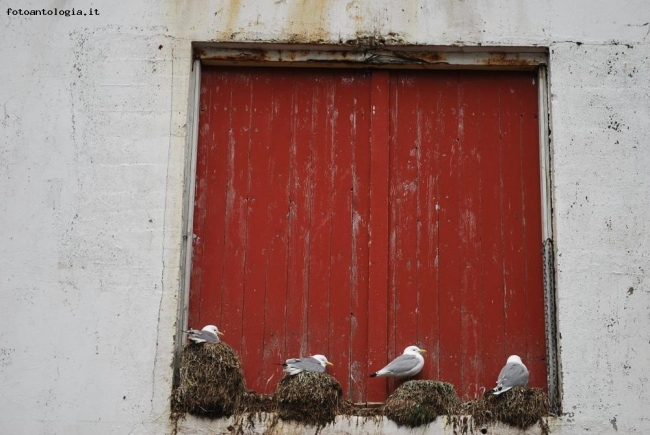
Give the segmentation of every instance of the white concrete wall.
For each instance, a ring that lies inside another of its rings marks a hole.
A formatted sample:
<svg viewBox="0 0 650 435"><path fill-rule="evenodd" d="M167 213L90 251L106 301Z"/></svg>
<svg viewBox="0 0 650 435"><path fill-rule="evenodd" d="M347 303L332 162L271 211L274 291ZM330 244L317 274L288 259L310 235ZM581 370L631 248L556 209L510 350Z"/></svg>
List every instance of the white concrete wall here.
<svg viewBox="0 0 650 435"><path fill-rule="evenodd" d="M179 257L187 103L192 41L233 41L335 43L374 35L409 44L449 45L548 46L550 50L554 190L563 399L565 413L553 433L650 433L650 280L650 7L646 1L482 0L393 1L379 0L257 0L85 2L1 0L0 5L0 377L0 433L22 434L129 433L155 434L169 432L168 401L179 279ZM7 9L56 8L96 8L100 16L7 16Z"/></svg>

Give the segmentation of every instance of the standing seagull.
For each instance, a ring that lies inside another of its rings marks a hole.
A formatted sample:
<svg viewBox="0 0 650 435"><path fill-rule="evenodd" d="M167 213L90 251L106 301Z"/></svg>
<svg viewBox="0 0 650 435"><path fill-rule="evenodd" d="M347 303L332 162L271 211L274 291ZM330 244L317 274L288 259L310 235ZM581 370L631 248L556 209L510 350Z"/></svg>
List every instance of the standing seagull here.
<svg viewBox="0 0 650 435"><path fill-rule="evenodd" d="M403 354L396 358L386 366L380 370L370 375L370 377L389 377L404 378L414 376L420 372L424 364L424 359L421 354L426 351L416 346L409 346L404 350Z"/></svg>
<svg viewBox="0 0 650 435"><path fill-rule="evenodd" d="M510 355L506 364L502 369L498 377L497 386L492 391L494 395L498 395L507 391L516 386L526 386L529 378L529 372L519 356L515 355Z"/></svg>
<svg viewBox="0 0 650 435"><path fill-rule="evenodd" d="M318 354L312 356L306 357L287 359L285 363L281 364L285 373L289 375L294 375L304 371L325 373L327 365L333 366L333 363L329 362L325 356Z"/></svg>
<svg viewBox="0 0 650 435"><path fill-rule="evenodd" d="M187 331L182 331L188 334L188 339L196 343L201 343L205 342L212 343L217 343L221 341L219 336L224 334L218 330L218 328L214 325L207 325L201 330L190 329Z"/></svg>

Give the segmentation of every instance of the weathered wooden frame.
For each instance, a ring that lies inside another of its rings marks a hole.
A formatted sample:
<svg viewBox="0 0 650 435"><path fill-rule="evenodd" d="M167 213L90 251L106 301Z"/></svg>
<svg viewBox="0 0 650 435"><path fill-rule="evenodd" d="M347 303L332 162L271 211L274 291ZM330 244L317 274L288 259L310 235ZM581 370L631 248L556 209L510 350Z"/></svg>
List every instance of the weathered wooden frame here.
<svg viewBox="0 0 650 435"><path fill-rule="evenodd" d="M189 85L183 209L179 300L177 317L175 367L183 344L183 332L187 327L190 275L192 264L193 209L198 131L199 97L201 65L261 66L266 67L280 66L338 68L476 69L491 70L536 70L538 75L540 181L542 205L542 231L544 247L544 280L548 381L549 396L551 413L561 413L561 389L558 346L554 260L555 252L553 241L552 182L549 88L548 75L548 49L541 47L399 46L378 44L371 40L367 44L349 45L259 44L231 43L194 43L192 71Z"/></svg>

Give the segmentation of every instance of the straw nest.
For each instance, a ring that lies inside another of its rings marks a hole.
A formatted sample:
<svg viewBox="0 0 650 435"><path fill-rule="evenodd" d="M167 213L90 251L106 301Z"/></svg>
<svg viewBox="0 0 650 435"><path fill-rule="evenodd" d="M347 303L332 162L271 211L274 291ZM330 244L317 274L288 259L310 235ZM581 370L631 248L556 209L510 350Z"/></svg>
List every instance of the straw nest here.
<svg viewBox="0 0 650 435"><path fill-rule="evenodd" d="M459 408L460 402L452 385L444 382L425 380L415 380L406 382L399 387L387 400L384 407L384 415L401 426L415 427L431 423L440 415L455 414Z"/></svg>
<svg viewBox="0 0 650 435"><path fill-rule="evenodd" d="M338 381L326 373L302 372L292 376L286 376L279 382L275 397L278 415L282 420L290 420L314 426L321 427L333 422L338 413L339 405L342 401L342 389Z"/></svg>
<svg viewBox="0 0 650 435"><path fill-rule="evenodd" d="M342 388L338 381L326 373L304 372L282 378L275 393L268 395L246 390L241 364L233 350L225 343L205 343L198 345L190 342L182 351L179 368L179 383L171 396L172 420L177 422L186 413L211 418L217 418L246 414L250 416L261 413L276 413L279 418L317 427L323 427L334 421L337 415L359 416L369 418L380 418L384 415L401 426L415 427L431 423L440 415L452 416L451 423L456 430L466 433L476 430L483 432L488 425L499 422L525 430L539 421L543 434L549 430L541 417L548 415L548 396L542 389L518 387L496 397L489 391L477 400L461 404L452 384L428 380L405 381L387 400L385 405L377 407L363 407L343 399Z"/></svg>
<svg viewBox="0 0 650 435"><path fill-rule="evenodd" d="M548 396L544 391L538 388L515 387L500 395L495 395L488 391L479 399L466 404L467 412L471 414L474 425L480 427L498 421L522 429L526 429L538 422L544 416L548 415Z"/></svg>
<svg viewBox="0 0 650 435"><path fill-rule="evenodd" d="M189 343L184 348L181 355L179 374L179 384L172 394L172 412L177 415L188 413L196 415L217 418L231 415L239 408L241 400L247 398L243 373L240 362L234 352L226 343L207 343L199 344Z"/></svg>

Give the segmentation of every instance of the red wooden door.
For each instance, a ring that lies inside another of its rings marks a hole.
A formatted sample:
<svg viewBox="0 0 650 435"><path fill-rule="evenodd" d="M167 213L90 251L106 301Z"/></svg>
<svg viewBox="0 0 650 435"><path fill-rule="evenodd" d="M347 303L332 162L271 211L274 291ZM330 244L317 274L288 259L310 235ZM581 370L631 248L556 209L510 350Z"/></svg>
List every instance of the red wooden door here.
<svg viewBox="0 0 650 435"><path fill-rule="evenodd" d="M531 370L531 385L546 386L537 123L537 89L532 72L460 72L305 69L207 67L202 74L190 307L190 327L214 323L227 333L225 339L241 356L249 388L272 392L283 373L277 363L294 356L323 353L336 364L329 372L340 381L347 396L355 401L382 401L395 385L367 376L413 343L428 349L421 378L451 381L463 397L475 396L482 387L491 387L508 354L519 353Z"/></svg>

